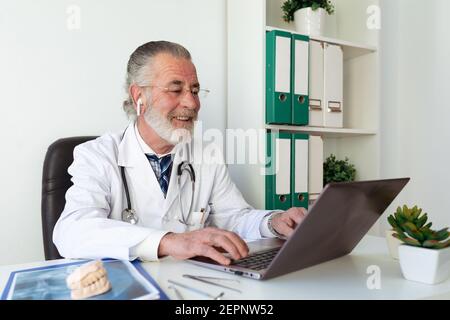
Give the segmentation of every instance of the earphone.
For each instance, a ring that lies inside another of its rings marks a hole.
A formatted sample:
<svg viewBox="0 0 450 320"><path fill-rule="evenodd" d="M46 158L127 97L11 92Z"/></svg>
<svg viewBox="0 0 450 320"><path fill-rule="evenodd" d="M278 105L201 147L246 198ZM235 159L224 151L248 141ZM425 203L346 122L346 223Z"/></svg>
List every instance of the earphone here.
<svg viewBox="0 0 450 320"><path fill-rule="evenodd" d="M141 109L142 103L141 99L139 98L137 102L137 116L139 117L141 113Z"/></svg>

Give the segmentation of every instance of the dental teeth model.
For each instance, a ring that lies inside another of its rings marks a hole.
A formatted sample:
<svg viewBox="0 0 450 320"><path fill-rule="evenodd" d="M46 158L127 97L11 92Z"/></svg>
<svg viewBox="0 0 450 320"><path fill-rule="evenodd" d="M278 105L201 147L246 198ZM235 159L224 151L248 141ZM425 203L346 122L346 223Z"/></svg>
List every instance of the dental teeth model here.
<svg viewBox="0 0 450 320"><path fill-rule="evenodd" d="M102 294L110 290L111 287L106 270L101 261L94 261L83 265L74 270L66 279L67 286L71 289L71 298L75 300L85 299L94 296Z"/></svg>

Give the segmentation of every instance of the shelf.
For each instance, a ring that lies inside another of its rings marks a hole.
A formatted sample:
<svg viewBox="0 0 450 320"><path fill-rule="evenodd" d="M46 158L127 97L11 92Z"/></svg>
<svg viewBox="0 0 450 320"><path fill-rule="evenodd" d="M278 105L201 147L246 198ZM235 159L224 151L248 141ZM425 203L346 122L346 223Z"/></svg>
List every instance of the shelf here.
<svg viewBox="0 0 450 320"><path fill-rule="evenodd" d="M314 40L342 46L344 54L344 60L346 60L358 57L364 55L376 52L378 47L374 46L356 43L344 40L320 36L310 36L310 40ZM284 29L267 26L265 31L271 31L275 30L289 32L293 34L300 34L292 30Z"/></svg>
<svg viewBox="0 0 450 320"><path fill-rule="evenodd" d="M377 134L377 132L373 130L359 129L330 128L319 127L299 126L277 125L266 125L265 128L271 130L277 130L286 132L290 132L303 133L313 135L319 135L326 138L344 138L348 137L369 136L373 136Z"/></svg>

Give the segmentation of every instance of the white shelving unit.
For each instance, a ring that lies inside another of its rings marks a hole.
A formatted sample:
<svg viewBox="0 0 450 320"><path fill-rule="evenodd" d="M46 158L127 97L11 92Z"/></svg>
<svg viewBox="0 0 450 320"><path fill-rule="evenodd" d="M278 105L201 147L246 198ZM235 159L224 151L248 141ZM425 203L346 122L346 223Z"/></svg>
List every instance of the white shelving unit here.
<svg viewBox="0 0 450 320"><path fill-rule="evenodd" d="M321 136L326 139L329 138L342 138L351 137L368 136L372 136L377 135L376 131L360 129L331 128L323 127L296 126L283 125L265 125L265 128L269 130L278 130L288 132L304 133L307 134Z"/></svg>
<svg viewBox="0 0 450 320"><path fill-rule="evenodd" d="M357 169L357 180L369 180L378 179L380 175L379 100L379 72L378 35L365 28L365 13L368 4L374 4L378 0L334 0L341 32L335 37L311 37L311 39L341 45L344 52L344 128L330 128L265 125L265 34L267 30L280 30L296 33L292 26L281 21L281 8L282 0L227 0L228 18L228 110L227 127L233 129L279 130L289 132L301 132L324 137L324 159L333 153L340 159L348 157ZM264 208L265 202L264 163L257 165L229 165L231 175L248 202L255 207ZM378 235L378 225L370 233ZM264 150L259 153L265 154L265 146L261 146Z"/></svg>
<svg viewBox="0 0 450 320"><path fill-rule="evenodd" d="M344 40L327 37L321 36L310 36L310 39L328 43L338 45L342 47L344 52L344 60L347 60L359 57L368 54L372 53L377 52L377 47L375 46L363 44L358 43ZM270 26L266 26L266 31L271 31L276 30L288 32L295 34L299 34L293 30L286 29L275 27Z"/></svg>

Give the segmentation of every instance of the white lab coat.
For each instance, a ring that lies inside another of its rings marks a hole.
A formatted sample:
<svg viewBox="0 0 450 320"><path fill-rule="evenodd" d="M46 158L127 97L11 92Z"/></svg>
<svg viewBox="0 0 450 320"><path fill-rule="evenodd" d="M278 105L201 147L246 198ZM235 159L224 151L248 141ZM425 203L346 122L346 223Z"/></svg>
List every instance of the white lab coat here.
<svg viewBox="0 0 450 320"><path fill-rule="evenodd" d="M137 258L131 254L132 249L143 241L150 244L151 260L157 260L157 252L160 240L168 231L182 232L203 227L202 223L235 232L245 239L261 239L260 225L263 217L271 211L255 210L248 205L235 185L231 180L225 164L209 164L192 162L196 176L193 209L197 214L203 207L207 210L204 219L199 223L199 216L194 214L192 218L197 220L197 224L189 229L183 224L177 222L180 216L180 209L178 197L179 190L177 180L177 164L186 159L186 144L175 147L182 148L184 152L177 152L174 161L167 196L164 197L152 168L140 146L134 128L134 123L131 123L123 136L123 131L116 134L107 134L78 146L74 149L74 161L68 171L72 178L73 186L66 192L66 205L54 229L53 240L61 255L67 258L89 258L94 259L107 257L125 260L132 260ZM139 218L138 224L134 225L121 221L122 212L127 204L119 167L124 165L131 199L131 203ZM190 202L192 186L189 175L185 171L180 180L183 207L186 212Z"/></svg>

